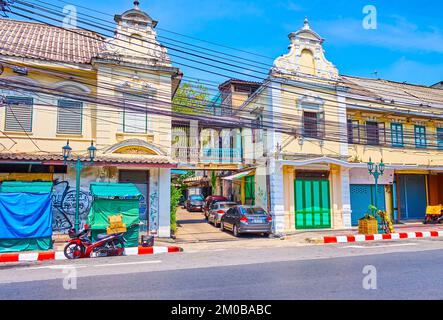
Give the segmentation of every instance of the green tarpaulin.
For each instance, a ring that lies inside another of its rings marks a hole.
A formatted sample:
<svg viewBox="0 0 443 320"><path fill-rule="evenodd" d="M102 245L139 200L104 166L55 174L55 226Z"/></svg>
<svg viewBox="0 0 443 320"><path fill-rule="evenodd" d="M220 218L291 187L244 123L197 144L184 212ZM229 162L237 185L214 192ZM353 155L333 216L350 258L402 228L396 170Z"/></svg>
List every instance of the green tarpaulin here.
<svg viewBox="0 0 443 320"><path fill-rule="evenodd" d="M141 193L134 184L126 183L127 184L115 183L92 183L90 187L91 193L94 198L87 222L90 226L92 230L92 236L93 240L100 234L106 234L106 230L109 225L108 216L123 215L123 223L127 226L127 231L124 236L126 240L125 246L130 247L134 247L138 246L139 230L139 225L140 221L139 214L139 210Z"/></svg>
<svg viewBox="0 0 443 320"><path fill-rule="evenodd" d="M26 239L0 239L0 253L14 252L27 251L42 251L51 250L53 246L52 245L52 237L44 237L46 238Z"/></svg>
<svg viewBox="0 0 443 320"><path fill-rule="evenodd" d="M90 187L91 193L94 197L105 198L115 197L132 198L140 198L142 195L135 185L130 183L91 183Z"/></svg>
<svg viewBox="0 0 443 320"><path fill-rule="evenodd" d="M92 230L101 230L105 229L109 226L108 217L121 214L123 215L123 222L128 228L135 224L139 224L140 221L139 216L139 200L135 199L94 199L87 223L89 224Z"/></svg>
<svg viewBox="0 0 443 320"><path fill-rule="evenodd" d="M32 182L10 181L4 181L0 186L0 192L5 193L39 193L44 194L52 192L53 182Z"/></svg>

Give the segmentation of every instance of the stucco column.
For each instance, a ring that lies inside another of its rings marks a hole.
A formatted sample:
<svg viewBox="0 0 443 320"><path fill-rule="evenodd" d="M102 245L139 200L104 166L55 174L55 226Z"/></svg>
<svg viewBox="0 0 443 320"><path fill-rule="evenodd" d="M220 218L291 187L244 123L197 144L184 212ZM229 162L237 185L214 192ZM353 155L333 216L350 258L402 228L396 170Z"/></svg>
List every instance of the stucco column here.
<svg viewBox="0 0 443 320"><path fill-rule="evenodd" d="M284 175L283 180L284 178L284 192L285 214L285 231L295 231L295 212L294 189L294 184L295 168L291 166L289 167L284 167L283 173Z"/></svg>
<svg viewBox="0 0 443 320"><path fill-rule="evenodd" d="M343 222L344 228L352 228L351 216L351 212L350 189L350 172L349 168L345 168L341 167L340 171L341 183L341 194L342 202L343 218Z"/></svg>
<svg viewBox="0 0 443 320"><path fill-rule="evenodd" d="M200 134L198 120L190 120L189 137L190 163L195 163L199 161L200 147L199 149Z"/></svg>
<svg viewBox="0 0 443 320"><path fill-rule="evenodd" d="M158 236L162 238L169 238L171 234L170 233L170 196L171 178L170 169L160 168L159 171L159 183L158 181L159 187L159 223Z"/></svg>
<svg viewBox="0 0 443 320"><path fill-rule="evenodd" d="M285 230L285 218L284 189L283 169L274 159L270 158L268 164L268 170L270 193L270 198L271 212L274 216L273 225L274 230L273 230L275 234L282 234Z"/></svg>
<svg viewBox="0 0 443 320"><path fill-rule="evenodd" d="M351 228L351 216L349 174L349 169L336 166L331 167L331 194L332 226L333 229L338 229Z"/></svg>

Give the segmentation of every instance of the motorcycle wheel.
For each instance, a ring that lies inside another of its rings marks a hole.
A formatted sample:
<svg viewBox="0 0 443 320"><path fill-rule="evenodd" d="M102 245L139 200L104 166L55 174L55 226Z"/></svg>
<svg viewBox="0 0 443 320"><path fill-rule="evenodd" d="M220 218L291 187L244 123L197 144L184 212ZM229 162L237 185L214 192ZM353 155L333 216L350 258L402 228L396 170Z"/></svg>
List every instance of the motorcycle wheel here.
<svg viewBox="0 0 443 320"><path fill-rule="evenodd" d="M125 247L124 243L122 239L114 239L112 243L113 243L114 247L119 248L121 248L119 255L121 256L124 255Z"/></svg>
<svg viewBox="0 0 443 320"><path fill-rule="evenodd" d="M83 248L81 245L74 243L70 243L66 245L64 249L64 254L66 258L72 260L81 258L83 254Z"/></svg>

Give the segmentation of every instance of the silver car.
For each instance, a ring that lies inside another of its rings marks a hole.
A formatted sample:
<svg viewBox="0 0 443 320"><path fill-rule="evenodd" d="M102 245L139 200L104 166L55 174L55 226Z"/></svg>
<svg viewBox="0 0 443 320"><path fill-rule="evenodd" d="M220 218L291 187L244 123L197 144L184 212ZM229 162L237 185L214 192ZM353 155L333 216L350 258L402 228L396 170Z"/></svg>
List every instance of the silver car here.
<svg viewBox="0 0 443 320"><path fill-rule="evenodd" d="M229 209L234 207L238 204L234 202L218 202L211 205L208 215L208 222L214 224L215 227L219 227L223 216Z"/></svg>
<svg viewBox="0 0 443 320"><path fill-rule="evenodd" d="M230 208L222 218L220 227L222 231L227 230L231 230L236 238L243 233L249 233L262 234L268 237L272 232L272 215L266 212L263 208L256 206L237 206L233 208Z"/></svg>

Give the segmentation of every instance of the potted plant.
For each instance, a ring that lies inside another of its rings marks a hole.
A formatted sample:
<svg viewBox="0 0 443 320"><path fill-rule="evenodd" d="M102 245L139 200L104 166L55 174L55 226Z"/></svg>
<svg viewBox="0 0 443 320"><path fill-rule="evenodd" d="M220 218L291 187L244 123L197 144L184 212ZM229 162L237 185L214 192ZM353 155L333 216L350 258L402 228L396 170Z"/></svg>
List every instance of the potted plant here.
<svg viewBox="0 0 443 320"><path fill-rule="evenodd" d="M369 212L365 214L365 216L359 220L359 234L370 235L374 234L378 234L378 221L376 217L375 216L375 212L377 212L377 208L372 205L368 206Z"/></svg>

